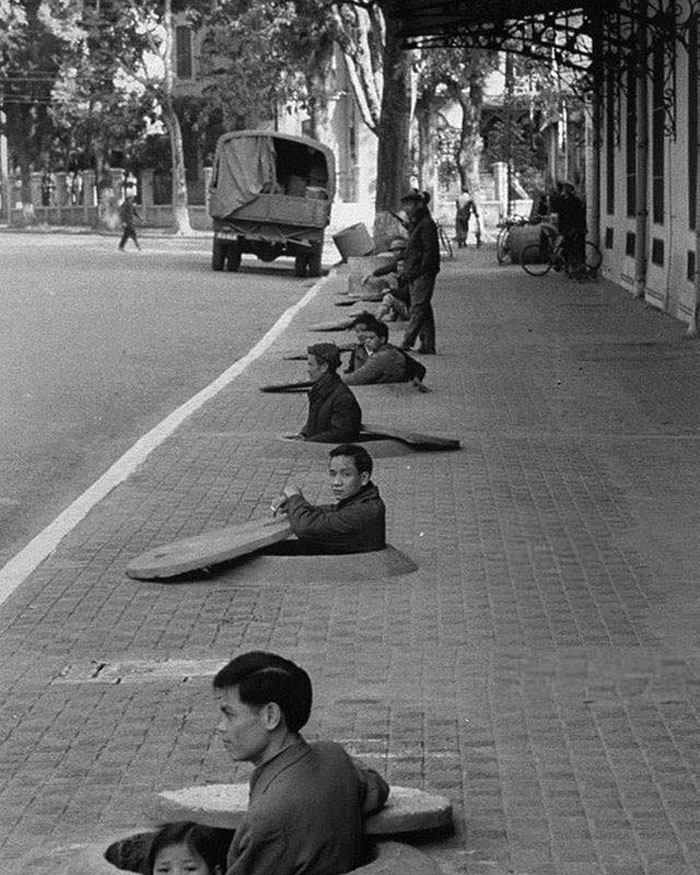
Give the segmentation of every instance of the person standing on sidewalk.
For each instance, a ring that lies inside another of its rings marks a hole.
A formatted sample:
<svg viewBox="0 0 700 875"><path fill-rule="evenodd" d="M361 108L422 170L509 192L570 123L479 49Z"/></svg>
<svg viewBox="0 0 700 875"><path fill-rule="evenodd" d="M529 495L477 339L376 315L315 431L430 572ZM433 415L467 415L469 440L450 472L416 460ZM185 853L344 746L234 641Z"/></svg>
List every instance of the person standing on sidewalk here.
<svg viewBox="0 0 700 875"><path fill-rule="evenodd" d="M119 217L123 227L123 233L118 248L119 250L123 251L126 243L129 238L133 239L136 248L140 250L134 223L136 219L140 220L140 216L134 204L132 195L127 195L120 207L119 212Z"/></svg>
<svg viewBox="0 0 700 875"><path fill-rule="evenodd" d="M299 732L309 719L312 702L312 684L308 674L294 663L274 653L254 651L237 656L217 673L213 682L214 697L222 714L216 731L234 763L249 762L255 767L250 778L249 804L228 851L226 875L343 875L360 866L364 857L363 819L384 807L390 788L378 773L348 755L341 745L327 741L307 742Z"/></svg>
<svg viewBox="0 0 700 875"><path fill-rule="evenodd" d="M474 215L478 230L479 216L477 208L468 190L469 189L463 188L455 203L456 210L455 219L456 241L459 248L466 247L468 237L470 221L472 214Z"/></svg>
<svg viewBox="0 0 700 875"><path fill-rule="evenodd" d="M402 198L402 205L408 217L410 230L405 253L403 273L409 284L410 305L409 310L409 320L405 330L402 348L409 351L418 338L420 347L415 351L421 354L436 354L436 348L434 315L431 302L434 290L436 277L440 269L440 255L437 228L428 208L424 194L412 190Z"/></svg>
<svg viewBox="0 0 700 875"><path fill-rule="evenodd" d="M555 201L554 208L558 216L558 227L559 233L562 237L562 250L568 276L575 276L585 264L586 218L586 210L584 202L576 194L574 186L568 182L559 182L558 187L558 195Z"/></svg>

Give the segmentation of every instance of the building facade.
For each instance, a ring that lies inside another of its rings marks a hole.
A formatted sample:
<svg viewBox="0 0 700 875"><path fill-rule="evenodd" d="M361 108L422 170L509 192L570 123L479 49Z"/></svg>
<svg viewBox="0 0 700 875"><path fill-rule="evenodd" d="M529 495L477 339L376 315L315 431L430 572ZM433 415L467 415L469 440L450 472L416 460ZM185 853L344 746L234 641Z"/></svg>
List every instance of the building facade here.
<svg viewBox="0 0 700 875"><path fill-rule="evenodd" d="M603 269L605 276L679 319L691 321L695 306L698 133L698 12L692 6L653 0L643 5L630 0L621 6L617 29L607 28L604 47L605 83L598 148L600 157L600 237L604 256ZM640 5L645 7L646 18L639 17ZM623 53L615 52L621 44Z"/></svg>
<svg viewBox="0 0 700 875"><path fill-rule="evenodd" d="M430 0L381 0L387 12L401 21L401 34L406 48L454 47L499 49L578 68L581 84L591 97L582 161L585 171L589 234L604 250L603 275L677 318L696 323L700 290L698 220L698 19L700 8L699 0L485 0L478 4L465 0L436 5Z"/></svg>

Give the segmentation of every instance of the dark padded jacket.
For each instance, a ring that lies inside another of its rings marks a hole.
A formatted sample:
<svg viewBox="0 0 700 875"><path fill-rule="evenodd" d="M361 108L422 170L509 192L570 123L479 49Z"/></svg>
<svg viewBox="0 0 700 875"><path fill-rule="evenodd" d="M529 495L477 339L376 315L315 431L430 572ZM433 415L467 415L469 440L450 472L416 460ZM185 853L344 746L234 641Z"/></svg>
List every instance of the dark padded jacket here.
<svg viewBox="0 0 700 875"><path fill-rule="evenodd" d="M226 875L335 875L352 871L361 865L365 848L363 819L383 807L389 793L389 787L379 774L348 756L340 745L329 742L308 743L300 736L297 741L255 769L250 780L250 801L228 852Z"/></svg>
<svg viewBox="0 0 700 875"><path fill-rule="evenodd" d="M427 209L423 207L418 213L415 221L411 228L405 251L403 274L407 280L411 281L423 276L435 277L440 269L440 257L438 236L436 225Z"/></svg>
<svg viewBox="0 0 700 875"><path fill-rule="evenodd" d="M301 495L290 495L286 505L287 518L294 533L300 540L324 553L355 553L379 550L386 546L385 506L376 486L369 481L359 492L335 505L312 505Z"/></svg>
<svg viewBox="0 0 700 875"><path fill-rule="evenodd" d="M359 437L362 417L360 406L352 392L342 381L336 373L326 373L314 384L309 393L309 411L306 424L300 433L309 441L338 443L355 441Z"/></svg>

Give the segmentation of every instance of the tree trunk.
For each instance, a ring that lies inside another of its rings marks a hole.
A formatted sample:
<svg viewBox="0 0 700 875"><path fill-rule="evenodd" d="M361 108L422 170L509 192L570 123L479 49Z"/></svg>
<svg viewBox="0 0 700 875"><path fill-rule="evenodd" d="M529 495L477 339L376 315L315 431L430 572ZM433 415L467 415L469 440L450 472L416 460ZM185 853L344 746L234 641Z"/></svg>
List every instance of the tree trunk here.
<svg viewBox="0 0 700 875"><path fill-rule="evenodd" d="M191 234L192 230L189 217L188 198L183 143L180 123L170 98L166 97L163 102L163 118L169 134L171 149L172 171L172 212L176 234L181 235Z"/></svg>
<svg viewBox="0 0 700 875"><path fill-rule="evenodd" d="M411 100L411 71L412 53L403 50L398 39L398 25L394 19L388 18L386 22L386 37L383 66L384 76L378 145L376 210L374 234L376 248L382 249L391 237L395 235L399 227L391 212L398 210L401 197L408 188L409 164L408 156Z"/></svg>
<svg viewBox="0 0 700 875"><path fill-rule="evenodd" d="M483 149L483 142L480 132L482 104L482 94L480 88L476 95L473 87L461 93L460 103L463 113L458 161L460 180L463 188L466 188L474 194L480 192L480 160Z"/></svg>
<svg viewBox="0 0 700 875"><path fill-rule="evenodd" d="M24 225L30 225L36 223L36 217L32 200L31 179L31 164L27 159L25 155L20 159L21 179L21 198L22 202L21 223Z"/></svg>
<svg viewBox="0 0 700 875"><path fill-rule="evenodd" d="M192 230L190 222L188 206L188 196L182 135L179 119L175 111L172 98L173 76L173 25L171 0L165 0L164 20L165 32L164 75L163 119L169 134L171 149L172 179L172 212L176 234L181 235L191 234Z"/></svg>
<svg viewBox="0 0 700 875"><path fill-rule="evenodd" d="M420 183L422 190L427 190L431 195L433 204L436 205L438 191L437 168L435 157L437 150L437 141L434 115L428 106L423 106L417 105L416 119L418 126L418 162Z"/></svg>
<svg viewBox="0 0 700 875"><path fill-rule="evenodd" d="M388 29L380 9L366 10L358 6L354 8L354 24L349 33L344 18L340 13L339 4L331 3L330 11L337 25L336 42L342 53L350 85L361 117L366 126L378 136L381 121L383 84L384 80L384 67L377 64L380 50L385 61L386 34ZM383 50L379 48L383 42Z"/></svg>
<svg viewBox="0 0 700 875"><path fill-rule="evenodd" d="M332 142L332 131L328 108L328 102L325 90L325 82L314 77L310 77L307 87L310 95L309 106L309 117L312 137L327 144Z"/></svg>

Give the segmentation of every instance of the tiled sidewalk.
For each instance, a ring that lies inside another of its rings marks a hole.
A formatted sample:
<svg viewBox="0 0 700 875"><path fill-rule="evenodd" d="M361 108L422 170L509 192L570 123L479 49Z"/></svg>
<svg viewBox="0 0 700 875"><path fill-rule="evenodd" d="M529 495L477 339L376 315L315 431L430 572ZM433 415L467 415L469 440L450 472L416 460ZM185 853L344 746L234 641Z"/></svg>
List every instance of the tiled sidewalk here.
<svg viewBox="0 0 700 875"><path fill-rule="evenodd" d="M306 325L348 315L332 304L343 278L328 280L275 347L198 413L81 524L0 610L2 702L0 749L0 834L2 857L8 864L36 845L110 835L141 826L153 791L237 778L212 734L216 717L209 692L211 660L224 662L240 649L271 648L299 660L312 674L318 695L309 734L336 737L395 782L448 794L457 808L455 837L428 847L448 873L546 875L688 875L700 872L699 619L698 585L700 353L680 325L604 281L581 285L495 265L493 251L467 249L443 267L436 297L439 356L424 360L432 393L420 394L405 387L364 387L357 391L367 419L461 438L460 452L417 454L389 442L372 443L377 481L389 508L389 540L420 566L413 574L382 574L371 561L265 557L170 584L135 582L123 574L128 559L152 545L267 513L270 501L289 478L302 482L310 499L329 499L324 473L326 447L281 442L276 435L296 431L304 420L304 396L259 394L258 385L305 377L303 363L283 362L281 355L328 336L308 333ZM189 660L179 677L154 673L155 662Z"/></svg>

